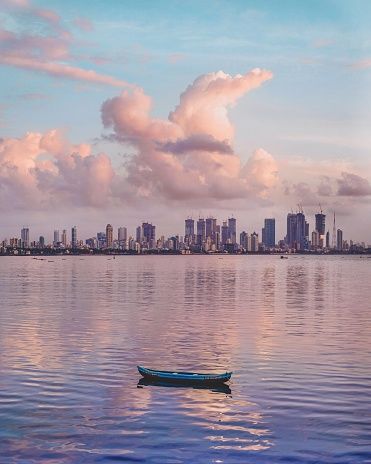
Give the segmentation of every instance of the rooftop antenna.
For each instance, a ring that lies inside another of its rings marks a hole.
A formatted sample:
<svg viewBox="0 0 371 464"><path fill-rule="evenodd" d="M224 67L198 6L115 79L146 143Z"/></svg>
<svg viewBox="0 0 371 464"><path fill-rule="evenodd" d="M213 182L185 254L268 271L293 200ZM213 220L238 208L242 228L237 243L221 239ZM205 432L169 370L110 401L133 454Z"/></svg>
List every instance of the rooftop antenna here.
<svg viewBox="0 0 371 464"><path fill-rule="evenodd" d="M320 213L322 214L323 213L322 208L320 203L319 202Z"/></svg>

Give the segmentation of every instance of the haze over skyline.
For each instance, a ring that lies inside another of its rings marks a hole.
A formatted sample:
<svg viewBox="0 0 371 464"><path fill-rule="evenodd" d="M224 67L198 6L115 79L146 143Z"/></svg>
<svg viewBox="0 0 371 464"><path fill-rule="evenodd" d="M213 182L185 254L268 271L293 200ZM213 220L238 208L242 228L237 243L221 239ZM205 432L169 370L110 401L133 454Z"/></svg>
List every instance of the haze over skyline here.
<svg viewBox="0 0 371 464"><path fill-rule="evenodd" d="M27 225L38 234L47 229L68 228L76 223L83 235L99 230L108 222L134 229L138 222L147 221L159 224L164 235L182 231L184 216L213 215L222 218L234 215L243 229L257 229L266 217L277 217L277 236L284 237L286 213L301 204L310 219L321 207L330 219L335 209L338 225L356 240L371 242L371 163L370 158L371 82L371 6L367 1L345 2L237 2L141 2L90 2L88 10L85 2L2 0L0 16L0 205L1 214L0 239Z"/></svg>

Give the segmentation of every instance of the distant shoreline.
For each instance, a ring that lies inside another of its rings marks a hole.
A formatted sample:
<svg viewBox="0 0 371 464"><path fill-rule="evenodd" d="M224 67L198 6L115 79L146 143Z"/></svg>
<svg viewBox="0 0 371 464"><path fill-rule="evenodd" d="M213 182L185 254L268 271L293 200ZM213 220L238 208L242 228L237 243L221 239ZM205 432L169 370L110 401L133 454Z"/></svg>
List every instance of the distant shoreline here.
<svg viewBox="0 0 371 464"><path fill-rule="evenodd" d="M236 253L215 252L207 253L184 253L167 251L169 252L158 252L154 251L141 253L134 253L107 251L69 251L68 253L64 252L48 251L41 251L32 250L32 252L4 253L0 253L0 257L27 257L37 259L41 259L49 257L74 257L78 256L83 257L91 256L120 257L137 256L135 257L148 256L215 256L219 257L228 256L275 256L281 259L287 259L293 256L360 256L371 257L371 249L367 249L363 251L341 252L318 252L312 251L300 252L258 252Z"/></svg>

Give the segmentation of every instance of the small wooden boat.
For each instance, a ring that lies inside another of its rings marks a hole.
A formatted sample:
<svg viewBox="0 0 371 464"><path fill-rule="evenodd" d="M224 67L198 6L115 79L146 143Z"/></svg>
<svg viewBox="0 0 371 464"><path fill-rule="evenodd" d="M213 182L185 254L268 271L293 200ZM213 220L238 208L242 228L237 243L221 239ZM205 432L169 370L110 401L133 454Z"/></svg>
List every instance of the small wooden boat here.
<svg viewBox="0 0 371 464"><path fill-rule="evenodd" d="M195 373L193 372L183 372L165 371L149 369L142 366L137 366L139 372L145 379L166 382L174 383L181 382L179 383L202 384L215 384L227 382L231 378L232 372L227 372L220 374Z"/></svg>

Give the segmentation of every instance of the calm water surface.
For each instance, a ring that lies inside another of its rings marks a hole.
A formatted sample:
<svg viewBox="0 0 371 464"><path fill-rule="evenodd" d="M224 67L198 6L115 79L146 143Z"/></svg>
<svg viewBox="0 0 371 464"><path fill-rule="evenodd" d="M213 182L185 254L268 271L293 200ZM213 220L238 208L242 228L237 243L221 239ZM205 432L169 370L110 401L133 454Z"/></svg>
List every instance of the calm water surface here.
<svg viewBox="0 0 371 464"><path fill-rule="evenodd" d="M290 257L287 261L271 256L154 256L109 258L101 257L54 257L42 262L26 257L0 257L0 463L93 463L125 462L172 463L371 463L371 259L355 257ZM153 386L138 386L137 363L150 367L207 371L234 371L229 391Z"/></svg>

